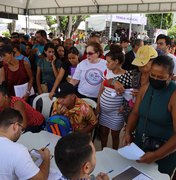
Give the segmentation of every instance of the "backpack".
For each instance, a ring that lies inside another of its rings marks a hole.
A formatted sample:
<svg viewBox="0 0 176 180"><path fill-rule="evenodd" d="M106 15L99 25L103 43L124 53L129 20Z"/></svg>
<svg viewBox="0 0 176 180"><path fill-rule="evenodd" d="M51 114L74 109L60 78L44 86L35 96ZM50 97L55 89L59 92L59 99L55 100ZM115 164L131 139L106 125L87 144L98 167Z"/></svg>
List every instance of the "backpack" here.
<svg viewBox="0 0 176 180"><path fill-rule="evenodd" d="M47 119L46 120L46 127L47 131L59 136L66 136L67 134L72 132L72 127L69 119L67 119L69 118L63 115L54 115L52 116Z"/></svg>

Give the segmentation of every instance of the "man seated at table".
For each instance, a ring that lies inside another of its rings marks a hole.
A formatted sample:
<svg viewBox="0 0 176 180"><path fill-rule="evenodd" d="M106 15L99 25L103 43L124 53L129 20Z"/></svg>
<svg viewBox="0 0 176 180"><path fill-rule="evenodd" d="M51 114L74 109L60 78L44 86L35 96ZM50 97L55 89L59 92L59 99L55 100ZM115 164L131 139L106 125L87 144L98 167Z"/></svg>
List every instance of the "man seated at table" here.
<svg viewBox="0 0 176 180"><path fill-rule="evenodd" d="M93 171L95 167L96 163L96 153L95 148L93 144L89 135L84 133L71 133L73 134L68 134L68 135L61 138L57 143L55 147L54 158L55 156L55 161L59 169L63 175L67 178L71 180L75 179L76 180L84 179L85 180L91 180L95 179L100 180L109 180L109 177L104 173L99 173L97 177L90 175Z"/></svg>
<svg viewBox="0 0 176 180"><path fill-rule="evenodd" d="M58 114L67 116L70 120L73 130L73 131L78 132L76 131L87 133L92 132L97 123L97 119L91 107L83 100L77 97L75 93L76 93L75 87L71 84L66 82L67 83L63 83L59 86L58 91L56 94L57 99L58 98L54 103L53 108L52 115Z"/></svg>
<svg viewBox="0 0 176 180"><path fill-rule="evenodd" d="M20 144L16 143L16 142L19 138L23 130L22 122L23 122L22 116L19 111L9 108L8 108L0 112L0 146L1 144L0 151L0 179L3 180L10 180L19 179L24 180L28 179L33 180L47 180L49 172L50 160L50 153L48 149L46 148L42 150L38 150L41 155L43 159L43 161L39 168L36 166L31 157L29 153L27 148Z"/></svg>

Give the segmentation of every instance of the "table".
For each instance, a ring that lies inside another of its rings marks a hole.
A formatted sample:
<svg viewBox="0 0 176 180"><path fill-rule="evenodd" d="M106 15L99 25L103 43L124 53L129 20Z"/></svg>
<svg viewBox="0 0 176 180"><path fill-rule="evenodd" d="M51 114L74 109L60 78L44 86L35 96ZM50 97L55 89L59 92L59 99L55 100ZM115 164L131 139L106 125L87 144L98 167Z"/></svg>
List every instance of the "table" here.
<svg viewBox="0 0 176 180"><path fill-rule="evenodd" d="M113 169L114 170L112 173L108 174L110 178L114 177L121 172L128 166L132 166L147 174L149 176L155 180L168 180L170 179L168 175L166 174L161 174L158 170L158 165L154 163L150 164L138 163L134 161L128 160L120 156L117 152L117 151L110 148L105 148L101 151L96 152L96 157L97 161L96 166L93 172L94 175L96 175L100 172L105 172L105 173ZM42 149L40 148L45 147L46 144L50 143L50 147L49 145L48 148L53 156L54 154L54 148L57 142L61 137L57 136L46 131L42 131L39 133L34 133L28 132L24 134L19 138L18 143L20 143L26 146L29 150L33 148L38 149ZM51 168L58 169L53 158L51 161Z"/></svg>
<svg viewBox="0 0 176 180"><path fill-rule="evenodd" d="M106 173L110 171L110 170L114 170L113 172L108 174L108 175L110 178L110 179L114 177L120 173L126 168L129 166L132 166L149 176L153 179L156 180L168 180L170 179L169 175L160 173L158 170L158 165L155 163L150 164L138 163L135 161L129 160L125 158L118 154L117 150L114 150L110 148L104 148L103 151L100 151L96 152L96 156L97 160L96 166L93 172L93 174L97 175L100 172L104 172Z"/></svg>

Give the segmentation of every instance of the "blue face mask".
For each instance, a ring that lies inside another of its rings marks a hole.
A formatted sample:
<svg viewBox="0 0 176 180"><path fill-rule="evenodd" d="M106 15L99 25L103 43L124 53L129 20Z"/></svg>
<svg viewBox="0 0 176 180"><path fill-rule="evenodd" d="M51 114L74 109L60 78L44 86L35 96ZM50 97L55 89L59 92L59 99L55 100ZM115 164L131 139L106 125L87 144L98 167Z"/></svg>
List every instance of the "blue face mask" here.
<svg viewBox="0 0 176 180"><path fill-rule="evenodd" d="M167 85L167 80L158 80L151 77L149 77L149 81L152 87L155 89L159 90L165 88Z"/></svg>

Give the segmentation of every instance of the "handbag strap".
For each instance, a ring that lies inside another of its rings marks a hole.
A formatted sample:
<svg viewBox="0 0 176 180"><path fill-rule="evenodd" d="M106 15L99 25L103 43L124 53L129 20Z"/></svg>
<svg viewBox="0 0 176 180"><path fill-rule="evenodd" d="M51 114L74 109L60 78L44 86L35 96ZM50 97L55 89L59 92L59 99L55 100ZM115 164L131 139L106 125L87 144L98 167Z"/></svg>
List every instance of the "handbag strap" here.
<svg viewBox="0 0 176 180"><path fill-rule="evenodd" d="M148 118L150 110L151 104L153 97L154 91L153 93L153 89L152 87L152 92L151 93L149 102L147 111L145 119L145 123L143 132L142 137L142 141L144 142L146 135L146 131Z"/></svg>

